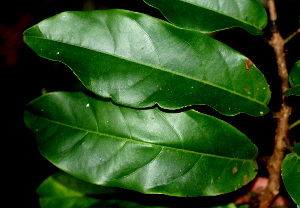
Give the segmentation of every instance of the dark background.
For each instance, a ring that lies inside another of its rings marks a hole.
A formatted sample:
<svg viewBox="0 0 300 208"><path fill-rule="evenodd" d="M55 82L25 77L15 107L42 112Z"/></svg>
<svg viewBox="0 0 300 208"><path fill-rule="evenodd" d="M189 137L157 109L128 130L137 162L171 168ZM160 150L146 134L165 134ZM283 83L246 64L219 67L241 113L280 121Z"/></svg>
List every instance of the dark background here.
<svg viewBox="0 0 300 208"><path fill-rule="evenodd" d="M17 1L3 1L0 7L0 41L1 103L2 119L1 153L2 165L1 169L4 187L2 197L7 207L38 207L38 197L35 193L36 189L43 180L58 170L39 154L35 140L31 133L25 126L23 120L23 113L27 103L41 95L41 93L61 90L72 91L84 89L75 76L67 67L59 63L49 61L39 57L28 47L24 44L22 34L26 29L44 19L63 11L76 10L120 8L138 12L142 12L163 19L162 15L155 9L147 5L141 0L120 1L114 0L39 0ZM280 83L277 77L275 58L271 47L268 46L267 40L270 36L267 26L264 36L254 36L249 34L241 29L234 29L223 31L213 34L215 38L227 44L251 59L266 77L272 91L272 98L270 105L271 112L266 116L257 118L241 114L234 117L224 117L208 107L202 106L197 107L197 110L210 114L227 121L246 134L259 148L259 162L260 170L259 175L268 176L264 166L263 158L272 154L276 123L272 112L276 112L280 107ZM278 20L279 27L284 39L299 28L300 0L277 0ZM287 61L289 69L300 59L300 34L286 45ZM300 97L288 97L288 102L293 108L293 113L290 122L294 122L300 118ZM300 142L300 125L291 130L291 138L295 141ZM157 200L171 201L178 204L185 203L185 199L166 198L159 196ZM220 199L233 197L229 194L219 198ZM247 191L245 186L241 191Z"/></svg>

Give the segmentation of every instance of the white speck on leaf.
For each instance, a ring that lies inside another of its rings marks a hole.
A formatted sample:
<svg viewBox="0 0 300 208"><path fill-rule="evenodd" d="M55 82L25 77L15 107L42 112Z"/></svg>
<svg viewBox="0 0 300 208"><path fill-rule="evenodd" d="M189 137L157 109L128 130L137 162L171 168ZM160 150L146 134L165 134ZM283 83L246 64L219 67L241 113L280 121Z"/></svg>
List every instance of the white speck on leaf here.
<svg viewBox="0 0 300 208"><path fill-rule="evenodd" d="M61 53L58 52L55 54L59 55Z"/></svg>
<svg viewBox="0 0 300 208"><path fill-rule="evenodd" d="M87 109L89 106L89 102L88 104L86 104Z"/></svg>

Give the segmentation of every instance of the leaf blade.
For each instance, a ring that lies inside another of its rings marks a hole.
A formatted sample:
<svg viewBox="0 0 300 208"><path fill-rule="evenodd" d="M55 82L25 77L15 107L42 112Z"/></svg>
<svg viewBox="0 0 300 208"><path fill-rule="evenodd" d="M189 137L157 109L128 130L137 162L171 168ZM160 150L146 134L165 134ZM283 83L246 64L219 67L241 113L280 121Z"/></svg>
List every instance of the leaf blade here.
<svg viewBox="0 0 300 208"><path fill-rule="evenodd" d="M89 182L107 186L120 187L146 193L160 193L177 196L191 196L214 195L232 191L252 180L255 176L257 166L254 160L257 149L246 136L228 124L215 118L192 111L177 113L166 113L157 109L137 110L118 106L92 98L81 93L64 93L53 93L42 97L29 104L28 109L25 113L25 123L35 134L41 154L61 169ZM226 187L221 183L227 183ZM244 147L242 151L240 146Z"/></svg>
<svg viewBox="0 0 300 208"><path fill-rule="evenodd" d="M87 88L100 96L112 98L115 102L132 107L149 107L156 104L167 109L176 109L191 105L204 104L209 105L225 115L235 115L241 112L251 115L258 116L266 114L269 110L266 106L270 99L270 92L266 80L259 70L253 65L247 66L247 58L221 43L195 31L184 30L176 28L162 21L141 14L125 11L113 10L111 11L75 12L63 13L48 19L28 30L24 33L26 43L39 55L48 59L60 61L68 65ZM75 27L74 21L78 22Z"/></svg>
<svg viewBox="0 0 300 208"><path fill-rule="evenodd" d="M180 27L196 30L206 33L237 27L241 27L250 33L257 35L262 34L262 29L267 25L268 19L266 11L261 3L256 0L239 0L235 1L217 0L205 1L183 0L174 0L170 3L162 0L143 0L148 4L160 10L167 19L174 24Z"/></svg>
<svg viewBox="0 0 300 208"><path fill-rule="evenodd" d="M37 194L41 197L39 199L41 208L53 208L57 207L64 208L75 208L79 207L81 208L98 207L100 208L109 207L128 208L126 207L137 208L164 208L160 206L145 206L140 204L136 202L132 202L129 198L127 202L119 196L126 194L126 192L112 188L104 187L88 183L63 172L58 172L47 178L37 189Z"/></svg>
<svg viewBox="0 0 300 208"><path fill-rule="evenodd" d="M289 81L291 85L291 88L286 91L285 94L288 96L293 95L300 96L300 61L298 61L293 67L291 70L289 77Z"/></svg>
<svg viewBox="0 0 300 208"><path fill-rule="evenodd" d="M299 205L300 203L300 188L299 183L300 185L300 145L299 143L294 146L294 153L291 153L287 155L284 159L282 163L282 176L284 184L288 192L295 203Z"/></svg>

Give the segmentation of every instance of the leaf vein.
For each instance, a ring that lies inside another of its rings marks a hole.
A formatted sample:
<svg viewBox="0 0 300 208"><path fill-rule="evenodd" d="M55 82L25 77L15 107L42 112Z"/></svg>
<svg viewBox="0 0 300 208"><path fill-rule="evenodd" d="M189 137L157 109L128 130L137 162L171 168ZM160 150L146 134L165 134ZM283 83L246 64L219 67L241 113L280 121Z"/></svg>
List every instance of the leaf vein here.
<svg viewBox="0 0 300 208"><path fill-rule="evenodd" d="M220 11L217 11L208 7L206 7L202 5L192 3L185 0L180 0L183 2L189 4L195 5L195 6L204 8L214 13L217 13L231 18L237 21L242 23L253 27L259 30L261 30L263 29L257 26L252 23L246 21L242 19L240 19L231 15L225 13Z"/></svg>
<svg viewBox="0 0 300 208"><path fill-rule="evenodd" d="M119 178L116 178L110 181L111 182L117 180L121 180L125 178L129 177L143 168L149 165L157 159L162 153L164 148L162 147L159 153L152 158L154 159L150 159L152 160L144 164L140 167L125 175Z"/></svg>
<svg viewBox="0 0 300 208"><path fill-rule="evenodd" d="M177 136L181 144L183 150L184 148L185 150L184 146L183 139L181 135L170 122L159 110L155 109L158 114L166 121L173 131Z"/></svg>
<svg viewBox="0 0 300 208"><path fill-rule="evenodd" d="M168 69L162 68L144 63L134 60L129 59L125 57L120 56L115 54L111 54L104 51L99 51L95 49L89 48L84 46L76 45L70 43L66 43L58 40L51 40L41 37L35 37L35 36L32 38L47 40L45 41L50 41L59 42L63 44L70 45L77 47L79 47L84 48L84 49L93 51L97 53L101 53L105 54L119 58L123 59L127 61L135 63L146 66L152 68L169 73L175 75L180 76L184 78L194 80L198 82L202 82L203 83L225 91L250 100L264 106L267 104L263 102L256 100L252 98L223 87L212 83L208 81L203 80L193 77L174 71L172 71ZM29 37L31 36L26 36Z"/></svg>
<svg viewBox="0 0 300 208"><path fill-rule="evenodd" d="M87 132L101 136L104 136L120 140L132 142L145 145L149 145L160 148L166 148L170 150L179 151L181 151L187 153L202 155L205 155L210 157L214 157L227 159L241 161L245 161L243 160L249 161L253 161L253 159L249 159L233 158L226 156L218 155L214 155L207 153L196 152L191 150L175 148L174 147L164 146L157 144L149 143L133 139L125 138L117 136L104 133L97 132L90 130L81 128L77 126L74 126L57 121L51 120L47 118L43 117L40 117L40 118L57 125L61 125L66 127L69 128L75 129L79 131L83 131Z"/></svg>

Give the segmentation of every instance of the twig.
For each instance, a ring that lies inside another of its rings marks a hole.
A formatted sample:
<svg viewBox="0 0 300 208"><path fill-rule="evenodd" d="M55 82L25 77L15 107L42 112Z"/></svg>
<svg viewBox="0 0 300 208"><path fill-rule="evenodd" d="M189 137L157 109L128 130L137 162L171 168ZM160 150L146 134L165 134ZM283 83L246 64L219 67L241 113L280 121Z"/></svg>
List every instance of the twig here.
<svg viewBox="0 0 300 208"><path fill-rule="evenodd" d="M269 182L267 187L263 193L260 197L260 201L259 208L266 208L270 206L279 192L281 177L281 164L284 157L284 151L287 147L289 142L288 138L289 128L289 117L291 113L291 109L285 102L285 96L284 92L289 88L289 80L287 67L286 62L284 46L284 40L280 34L276 23L277 17L277 13L274 0L268 0L268 6L270 15L272 38L271 36L270 44L273 48L276 58L279 78L281 79L282 101L281 109L278 113L277 122L274 151L268 162L267 166L269 174Z"/></svg>
<svg viewBox="0 0 300 208"><path fill-rule="evenodd" d="M298 28L298 30L293 33L284 40L284 44L286 44L293 38L298 34L300 33L300 28Z"/></svg>
<svg viewBox="0 0 300 208"><path fill-rule="evenodd" d="M290 125L289 130L290 130L300 124L300 118L299 120Z"/></svg>

